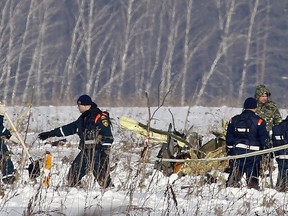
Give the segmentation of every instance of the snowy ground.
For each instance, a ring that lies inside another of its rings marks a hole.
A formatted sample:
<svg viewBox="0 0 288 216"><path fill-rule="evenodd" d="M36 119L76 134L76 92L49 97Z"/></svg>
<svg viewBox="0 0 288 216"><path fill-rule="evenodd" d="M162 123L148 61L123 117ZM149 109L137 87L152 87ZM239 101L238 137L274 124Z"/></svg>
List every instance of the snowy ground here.
<svg viewBox="0 0 288 216"><path fill-rule="evenodd" d="M86 176L83 180L83 188L70 188L65 185L65 179L70 163L78 152L77 145L78 139L77 135L68 137L66 142L63 146L55 147L40 141L36 138L39 132L49 130L75 120L79 115L77 107L49 107L33 107L27 132L27 116L19 130L25 139L30 152L34 159L40 159L47 149L53 156L53 165L51 185L48 189L41 186L41 178L36 182L31 182L28 177L28 171L21 169L22 150L21 146L10 145L10 149L14 152L12 159L21 175L17 183L12 186L2 185L4 193L0 200L0 215L67 215L71 216L88 215L178 215L288 215L287 193L280 193L273 189L265 188L264 183L267 179L260 180L263 186L261 191L246 188L243 179L243 188L224 188L223 183L228 174L221 174L217 182L212 184L205 184L202 178L190 176L178 177L176 173L169 177L165 177L162 173L153 169L153 163L159 150L155 147L149 161L146 165L145 171L136 176L136 171L144 164L139 164L139 154L143 146L144 139L120 128L118 120L121 115L131 117L143 123L147 123L148 115L148 108L108 108L114 123L113 131L115 136L111 158L111 165L116 167L111 174L114 183L116 187L105 191L101 190L90 175ZM222 119L227 120L234 115L240 113L242 109L225 107L214 108L198 107L164 107L157 111L151 124L153 128L167 130L169 124L173 121L171 113L173 114L176 129L181 131L190 129L203 135L204 143L214 137L210 132L221 125ZM25 112L25 107L9 108L8 112L15 123L21 118L21 113ZM286 117L288 110L281 110L282 118ZM273 173L273 179L275 184L277 175L277 168ZM27 158L25 166L30 163ZM5 125L9 128L9 124L5 121ZM56 137L48 141L58 140ZM152 113L156 109L152 107Z"/></svg>

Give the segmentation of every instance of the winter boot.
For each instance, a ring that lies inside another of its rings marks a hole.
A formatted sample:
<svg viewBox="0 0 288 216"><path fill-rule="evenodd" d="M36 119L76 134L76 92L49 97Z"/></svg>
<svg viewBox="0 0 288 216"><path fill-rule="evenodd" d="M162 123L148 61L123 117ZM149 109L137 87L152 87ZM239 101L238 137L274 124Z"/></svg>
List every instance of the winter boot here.
<svg viewBox="0 0 288 216"><path fill-rule="evenodd" d="M239 188L241 187L241 183L238 181L226 181L226 187L230 187Z"/></svg>
<svg viewBox="0 0 288 216"><path fill-rule="evenodd" d="M247 186L249 189L253 189L260 190L259 183L257 182L249 182L247 185Z"/></svg>

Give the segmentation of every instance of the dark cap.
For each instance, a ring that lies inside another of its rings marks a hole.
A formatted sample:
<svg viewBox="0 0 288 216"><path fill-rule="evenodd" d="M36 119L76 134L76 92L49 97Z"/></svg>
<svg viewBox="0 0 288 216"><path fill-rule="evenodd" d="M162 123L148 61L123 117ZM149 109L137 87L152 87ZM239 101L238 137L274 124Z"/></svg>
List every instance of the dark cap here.
<svg viewBox="0 0 288 216"><path fill-rule="evenodd" d="M257 108L257 102L255 98L251 97L250 97L246 99L244 103L244 109L253 109Z"/></svg>
<svg viewBox="0 0 288 216"><path fill-rule="evenodd" d="M77 103L79 105L92 105L93 102L92 101L90 96L86 95L82 95L78 98Z"/></svg>

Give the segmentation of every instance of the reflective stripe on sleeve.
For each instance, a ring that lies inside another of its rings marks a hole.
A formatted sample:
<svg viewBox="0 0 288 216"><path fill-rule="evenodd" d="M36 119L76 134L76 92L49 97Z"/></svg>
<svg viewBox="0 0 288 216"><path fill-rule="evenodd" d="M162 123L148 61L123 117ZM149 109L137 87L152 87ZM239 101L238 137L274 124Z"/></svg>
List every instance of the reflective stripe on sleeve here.
<svg viewBox="0 0 288 216"><path fill-rule="evenodd" d="M64 133L62 127L60 127L60 131L63 137L64 136L66 135Z"/></svg>
<svg viewBox="0 0 288 216"><path fill-rule="evenodd" d="M7 129L4 127L2 131L3 134Z"/></svg>

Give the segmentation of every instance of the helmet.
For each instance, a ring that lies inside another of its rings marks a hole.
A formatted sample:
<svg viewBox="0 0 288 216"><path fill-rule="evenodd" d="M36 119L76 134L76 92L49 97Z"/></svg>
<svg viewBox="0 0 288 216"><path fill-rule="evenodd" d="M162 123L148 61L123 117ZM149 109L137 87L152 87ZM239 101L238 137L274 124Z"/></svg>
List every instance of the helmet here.
<svg viewBox="0 0 288 216"><path fill-rule="evenodd" d="M258 100L260 96L261 96L266 94L268 97L271 96L271 92L269 90L265 85L261 84L260 86L259 84L256 88L254 97Z"/></svg>

